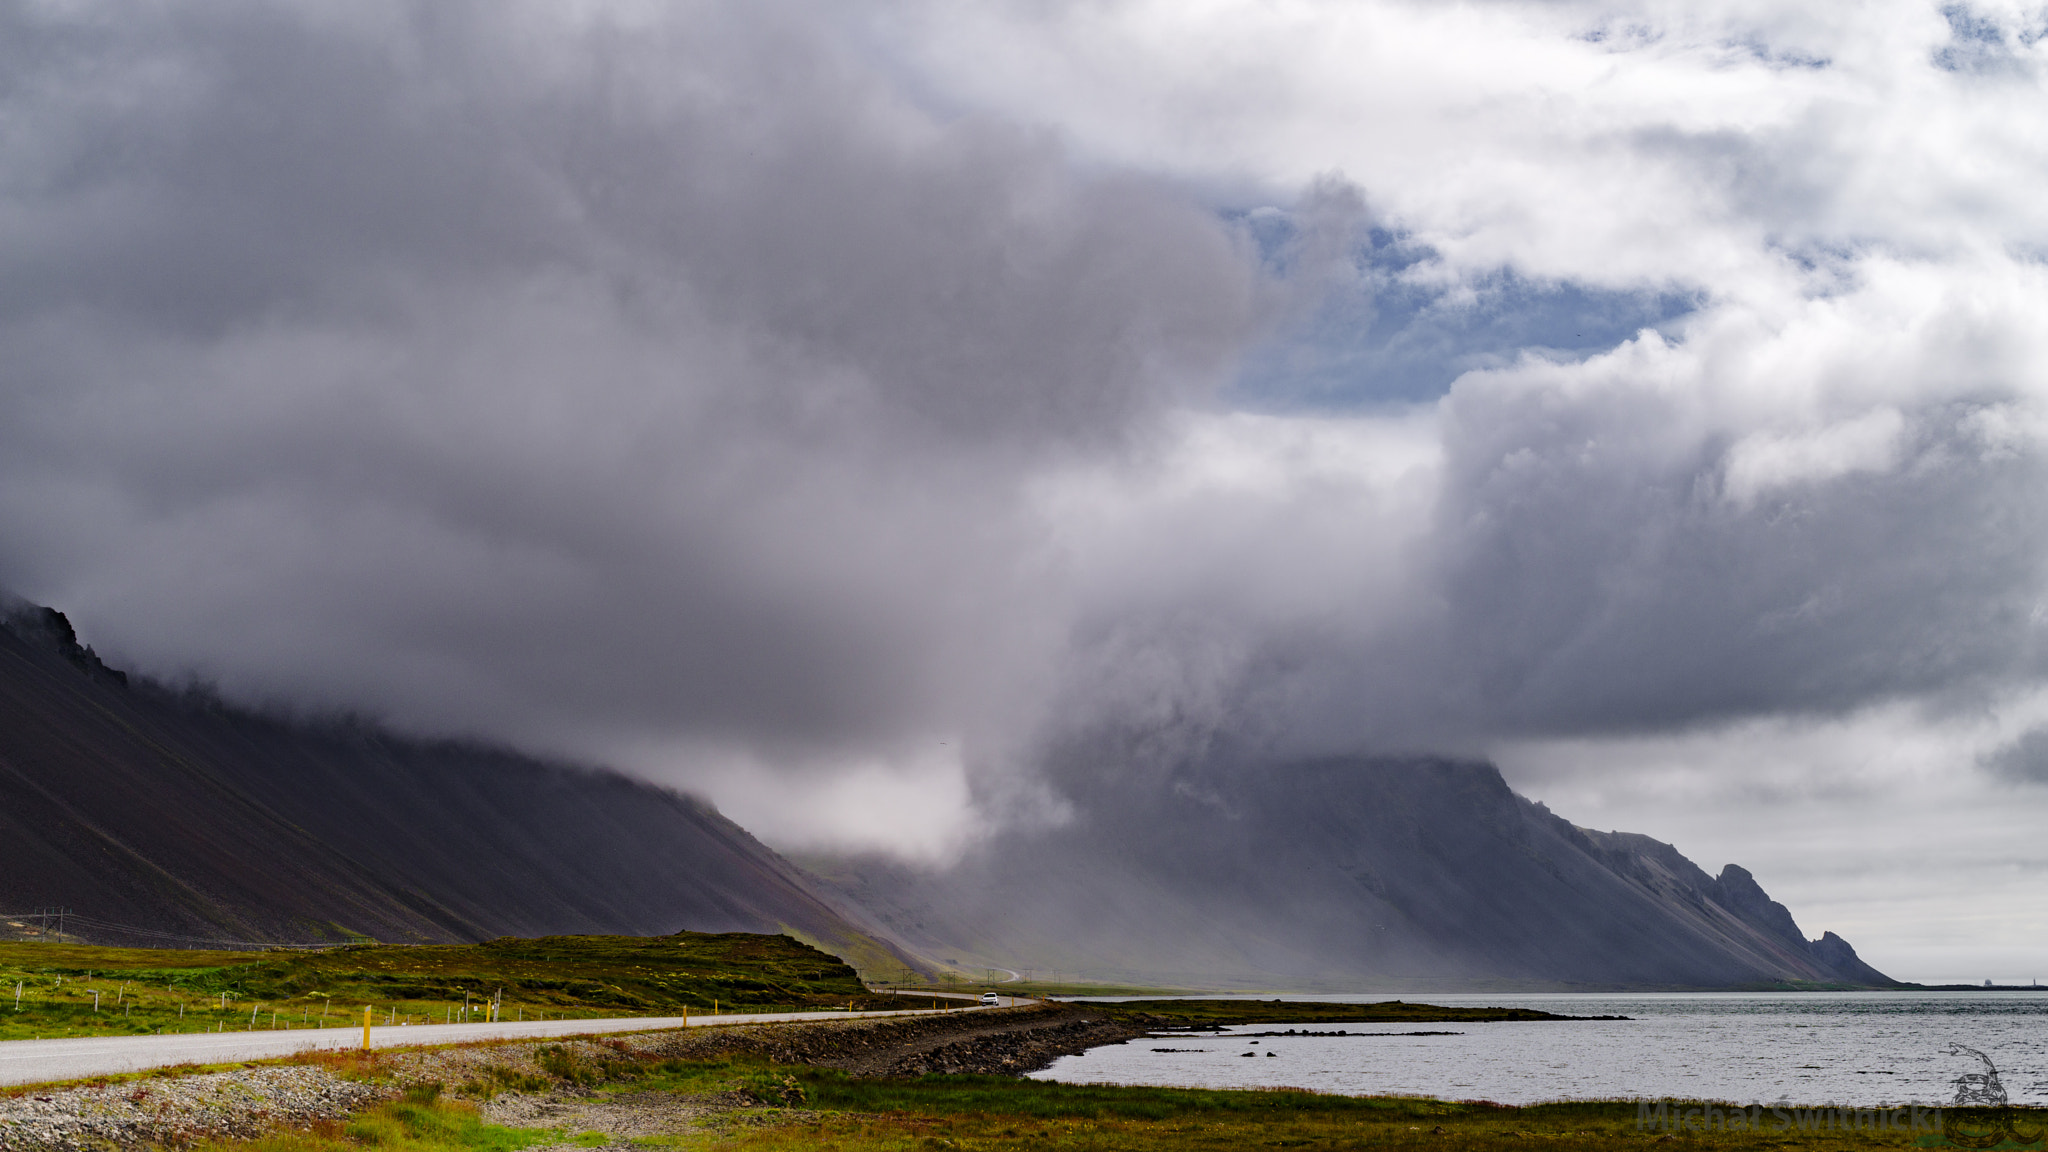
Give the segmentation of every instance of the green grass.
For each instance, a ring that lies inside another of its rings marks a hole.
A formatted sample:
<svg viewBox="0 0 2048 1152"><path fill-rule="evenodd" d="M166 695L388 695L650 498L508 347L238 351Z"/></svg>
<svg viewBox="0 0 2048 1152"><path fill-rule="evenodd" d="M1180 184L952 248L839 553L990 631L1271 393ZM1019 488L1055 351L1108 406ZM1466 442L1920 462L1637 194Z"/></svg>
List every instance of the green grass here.
<svg viewBox="0 0 2048 1152"><path fill-rule="evenodd" d="M905 1007L902 999L868 995L851 966L785 935L681 933L664 937L584 936L504 938L477 945L423 946L360 945L324 952L230 952L110 948L71 944L0 943L0 1039L70 1036L360 1025L364 1005L373 1005L376 1023L432 1024L458 1017L466 996L478 1021L480 1002L503 991L503 1019L586 1018L736 1011ZM13 996L17 981L23 993L18 1011Z"/></svg>
<svg viewBox="0 0 2048 1152"><path fill-rule="evenodd" d="M1050 1119L992 1112L937 1115L895 1114L831 1117L705 1139L694 1147L721 1152L921 1152L943 1149L1078 1152L1234 1152L1250 1149L1295 1148L1384 1152L1529 1152L1554 1149L1625 1152L1670 1144L1678 1149L1723 1152L1864 1152L1916 1147L1908 1137L1882 1134L1785 1135L1768 1132L1663 1136L1635 1131L1633 1111L1611 1106L1576 1106L1547 1109L1505 1109L1483 1116L1441 1117L1392 1105L1378 1112L1334 1111L1308 1104L1265 1111L1189 1109L1159 1120L1111 1115Z"/></svg>
<svg viewBox="0 0 2048 1152"><path fill-rule="evenodd" d="M1080 1085L992 1076L928 1076L911 1079L861 1079L830 1070L805 1069L793 1072L813 1108L848 1112L911 1113L932 1116L986 1114L1051 1120L1076 1118L1166 1120L1194 1114L1269 1116L1307 1111L1352 1114L1377 1113L1393 1107L1405 1116L1415 1112L1417 1101L1286 1092ZM1429 1102L1419 1105L1432 1117L1466 1112L1470 1106Z"/></svg>
<svg viewBox="0 0 2048 1152"><path fill-rule="evenodd" d="M1111 1152L1292 1147L1412 1152L1531 1152L1541 1149L1637 1150L1663 1142L1713 1152L1842 1152L1943 1146L1923 1132L1779 1130L1767 1111L1758 1130L1666 1133L1642 1129L1634 1102L1587 1102L1518 1107L1397 1097L1346 1097L1289 1089L1248 1091L1078 1085L978 1076L931 1076L906 1080L863 1080L828 1070L751 1067L735 1062L701 1066L695 1083L677 1065L666 1066L680 1090L701 1090L705 1082L740 1086L759 1100L782 1079L795 1082L813 1115L786 1113L783 1124L702 1137L693 1147L741 1152L782 1152L787 1149L893 1152L915 1149L1067 1149ZM2030 1132L2048 1122L2048 1111L2022 1110L2021 1130Z"/></svg>

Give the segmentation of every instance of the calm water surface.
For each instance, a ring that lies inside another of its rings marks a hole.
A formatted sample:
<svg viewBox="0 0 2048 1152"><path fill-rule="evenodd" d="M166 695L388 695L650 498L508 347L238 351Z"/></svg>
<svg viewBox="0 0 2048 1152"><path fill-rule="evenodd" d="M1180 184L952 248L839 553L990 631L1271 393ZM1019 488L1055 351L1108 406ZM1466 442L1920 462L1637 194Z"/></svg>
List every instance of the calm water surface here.
<svg viewBox="0 0 2048 1152"><path fill-rule="evenodd" d="M1068 1082L1224 1087L1290 1086L1347 1094L1391 1093L1518 1103L1565 1099L1664 1097L1773 1103L1942 1104L1954 1098L1956 1077L1986 1070L1973 1056L1948 1051L1952 1042L1980 1050L1994 1063L2012 1103L2048 1104L2048 988L2038 992L1585 994L1403 997L1415 1003L1525 1007L1569 1015L1627 1015L1633 1020L1396 1025L1240 1025L1215 1034L1152 1036L1062 1059L1036 1077ZM1257 1037L1289 1028L1354 1032L1348 1037ZM1382 996L1293 998L1372 1003ZM1457 1032L1448 1036L1401 1035L1424 1030Z"/></svg>

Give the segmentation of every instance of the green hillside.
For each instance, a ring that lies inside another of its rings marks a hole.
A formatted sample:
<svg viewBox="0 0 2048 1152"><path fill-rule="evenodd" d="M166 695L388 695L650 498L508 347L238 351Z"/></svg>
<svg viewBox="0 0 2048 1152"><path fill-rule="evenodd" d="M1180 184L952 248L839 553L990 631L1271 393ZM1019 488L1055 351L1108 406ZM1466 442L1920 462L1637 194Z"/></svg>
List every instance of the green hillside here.
<svg viewBox="0 0 2048 1152"><path fill-rule="evenodd" d="M506 937L476 945L358 945L317 952L237 952L128 949L66 944L0 942L0 1039L281 1027L338 1026L360 1021L367 1005L381 1022L424 1024L484 1019L483 1002L500 996L504 1020L602 1017L740 1011L904 1006L899 998L869 996L852 968L830 954L783 935L683 933L663 937L601 936Z"/></svg>

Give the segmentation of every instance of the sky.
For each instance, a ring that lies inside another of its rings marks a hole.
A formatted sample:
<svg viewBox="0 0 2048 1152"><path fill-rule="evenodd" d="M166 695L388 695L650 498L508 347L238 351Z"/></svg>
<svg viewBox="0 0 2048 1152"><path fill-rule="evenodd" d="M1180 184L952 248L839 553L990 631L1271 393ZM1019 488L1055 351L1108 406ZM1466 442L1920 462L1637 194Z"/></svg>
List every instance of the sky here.
<svg viewBox="0 0 2048 1152"><path fill-rule="evenodd" d="M2048 11L2014 3L1062 0L693 3L688 0L0 0L0 586L64 609L111 663L272 708L363 712L416 732L474 734L698 789L771 844L944 859L993 826L1060 819L1070 793L1045 751L1086 731L1140 732L1170 752L1226 737L1271 759L1360 751L1489 756L1518 789L1579 824L1665 838L1711 871L1740 862L1815 935L1832 928L1892 976L1933 981L2048 977L2048 755L2048 199Z"/></svg>

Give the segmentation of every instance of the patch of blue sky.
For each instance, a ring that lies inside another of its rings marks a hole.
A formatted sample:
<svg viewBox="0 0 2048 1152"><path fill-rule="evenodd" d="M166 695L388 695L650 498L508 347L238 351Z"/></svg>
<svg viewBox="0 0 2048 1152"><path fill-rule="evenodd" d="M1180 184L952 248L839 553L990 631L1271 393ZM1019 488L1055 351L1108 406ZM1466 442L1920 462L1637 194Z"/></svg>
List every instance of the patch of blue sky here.
<svg viewBox="0 0 2048 1152"><path fill-rule="evenodd" d="M1434 257L1432 251L1375 228L1355 248L1355 276L1323 276L1326 291L1315 307L1252 351L1223 399L1233 407L1261 411L1355 411L1425 403L1443 396L1458 377L1471 370L1511 364L1526 352L1569 361L1603 353L1650 327L1671 334L1677 323L1701 305L1698 295L1666 291L1623 291L1574 283L1538 281L1505 269L1452 286L1406 273ZM1297 272L1301 249L1268 220L1247 222L1276 276Z"/></svg>
<svg viewBox="0 0 2048 1152"><path fill-rule="evenodd" d="M1931 60L1936 67L1953 72L1992 73L2024 70L2012 47L2013 42L2029 47L2048 35L2048 24L2038 12L2028 23L2008 29L1999 19L1978 12L1968 4L1945 5L1941 10L1950 30L1950 42L1932 51Z"/></svg>
<svg viewBox="0 0 2048 1152"><path fill-rule="evenodd" d="M1759 64L1774 70L1800 69L1817 71L1831 67L1833 63L1831 58L1797 49L1775 47L1757 37L1725 42L1724 47L1736 58Z"/></svg>

